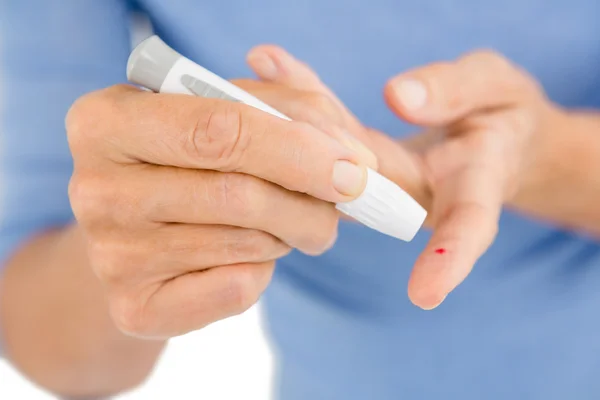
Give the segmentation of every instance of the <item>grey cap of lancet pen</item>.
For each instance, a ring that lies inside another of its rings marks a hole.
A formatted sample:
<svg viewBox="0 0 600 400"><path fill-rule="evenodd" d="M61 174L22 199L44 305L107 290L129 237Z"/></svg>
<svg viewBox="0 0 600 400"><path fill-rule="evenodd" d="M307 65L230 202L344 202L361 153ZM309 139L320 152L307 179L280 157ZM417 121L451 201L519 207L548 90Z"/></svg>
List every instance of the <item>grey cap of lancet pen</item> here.
<svg viewBox="0 0 600 400"><path fill-rule="evenodd" d="M132 52L129 58L127 66L127 77L130 82L141 85L158 93L162 85L169 72L175 63L180 59L181 55L176 52L161 40L158 36L154 35L141 42Z"/></svg>

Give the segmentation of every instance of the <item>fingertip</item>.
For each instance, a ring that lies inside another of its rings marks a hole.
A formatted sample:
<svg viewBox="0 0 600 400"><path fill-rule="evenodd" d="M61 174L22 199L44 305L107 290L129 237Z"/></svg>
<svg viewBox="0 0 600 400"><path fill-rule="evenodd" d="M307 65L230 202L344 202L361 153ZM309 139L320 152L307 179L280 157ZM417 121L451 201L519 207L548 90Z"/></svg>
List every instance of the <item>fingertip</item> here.
<svg viewBox="0 0 600 400"><path fill-rule="evenodd" d="M285 64L286 57L293 58L285 49L279 46L272 44L263 44L253 47L247 54L247 60L250 64L250 61L258 57L267 57L280 64Z"/></svg>
<svg viewBox="0 0 600 400"><path fill-rule="evenodd" d="M428 311L437 308L445 299L448 293L433 285L430 285L425 282L420 282L411 277L408 287L408 296L410 300L415 306Z"/></svg>
<svg viewBox="0 0 600 400"><path fill-rule="evenodd" d="M283 48L275 45L261 45L254 48L248 53L247 62L253 70L261 79L276 82L284 82L295 76L299 73L301 64L300 62Z"/></svg>
<svg viewBox="0 0 600 400"><path fill-rule="evenodd" d="M462 280L462 274L458 266L460 262L455 251L450 243L445 243L445 245L435 245L431 243L417 260L410 276L408 284L408 296L414 305L425 310L431 310L437 307L444 301L447 296Z"/></svg>
<svg viewBox="0 0 600 400"><path fill-rule="evenodd" d="M263 80L272 81L276 80L280 74L280 68L278 64L270 54L261 47L256 47L249 52L247 56L247 63L256 75Z"/></svg>
<svg viewBox="0 0 600 400"><path fill-rule="evenodd" d="M285 53L283 54L287 54L286 50L280 46L274 44L270 44L266 43L267 44L261 44L253 47L248 53L248 55L255 53L265 53L271 55L275 55Z"/></svg>
<svg viewBox="0 0 600 400"><path fill-rule="evenodd" d="M414 124L418 123L418 119L404 108L402 104L399 101L393 88L391 81L385 85L383 94L384 100L390 110L395 114L401 119L409 123Z"/></svg>
<svg viewBox="0 0 600 400"><path fill-rule="evenodd" d="M384 90L384 95L386 100L391 108L402 117L410 121L418 121L423 113L426 109L430 100L430 95L427 85L421 80L408 76L399 76L389 81Z"/></svg>
<svg viewBox="0 0 600 400"><path fill-rule="evenodd" d="M422 265L420 266L417 265L411 275L408 285L408 296L411 302L416 306L427 311L435 309L445 300L450 290L445 288L446 284L445 279L434 271L424 270Z"/></svg>
<svg viewBox="0 0 600 400"><path fill-rule="evenodd" d="M413 298L409 296L410 299L413 304L418 307L425 311L430 311L435 309L439 307L446 299L447 295L442 296L434 296L426 298Z"/></svg>

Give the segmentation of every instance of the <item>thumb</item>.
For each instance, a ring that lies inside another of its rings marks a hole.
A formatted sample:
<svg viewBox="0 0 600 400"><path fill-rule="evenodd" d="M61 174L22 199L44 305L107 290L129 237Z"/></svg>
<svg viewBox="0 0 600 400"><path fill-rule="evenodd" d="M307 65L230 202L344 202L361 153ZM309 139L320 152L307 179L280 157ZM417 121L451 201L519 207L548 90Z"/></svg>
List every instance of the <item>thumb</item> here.
<svg viewBox="0 0 600 400"><path fill-rule="evenodd" d="M509 107L538 94L537 85L525 73L498 54L487 51L479 51L467 55L455 61L434 63L405 72L391 79L386 85L384 95L389 106L397 115L411 123L426 126L441 126L449 124L481 110Z"/></svg>

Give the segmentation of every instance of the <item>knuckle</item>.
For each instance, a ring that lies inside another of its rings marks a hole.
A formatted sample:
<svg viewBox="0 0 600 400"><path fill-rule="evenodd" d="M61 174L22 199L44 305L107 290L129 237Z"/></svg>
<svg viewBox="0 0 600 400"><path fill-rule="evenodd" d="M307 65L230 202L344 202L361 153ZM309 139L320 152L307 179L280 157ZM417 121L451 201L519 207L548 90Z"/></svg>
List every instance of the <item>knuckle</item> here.
<svg viewBox="0 0 600 400"><path fill-rule="evenodd" d="M110 314L116 327L123 333L133 336L144 336L149 333L149 325L147 320L144 315L143 305L134 297L130 295L124 295L109 299L109 306Z"/></svg>
<svg viewBox="0 0 600 400"><path fill-rule="evenodd" d="M290 190L306 193L315 183L314 168L309 167L313 167L317 151L321 146L326 144L321 135L322 132L315 131L315 127L309 123L305 122L290 122L291 129L281 132L282 141L286 146L287 164L282 166L281 174L287 176L286 188Z"/></svg>
<svg viewBox="0 0 600 400"><path fill-rule="evenodd" d="M231 259L237 262L258 262L265 261L281 257L287 249L285 245L272 235L258 230L244 230L242 234L234 239L227 250Z"/></svg>
<svg viewBox="0 0 600 400"><path fill-rule="evenodd" d="M73 212L78 221L86 226L113 224L120 226L129 226L138 222L139 219L136 204L138 203L132 194L119 189L119 185L109 180L104 176L90 173L76 172L73 175L69 183L68 192Z"/></svg>
<svg viewBox="0 0 600 400"><path fill-rule="evenodd" d="M94 110L98 104L102 102L101 97L98 92L92 92L80 97L72 104L67 113L65 119L65 125L69 136L76 135L85 129L81 128L86 126L87 117L92 114L92 110Z"/></svg>
<svg viewBox="0 0 600 400"><path fill-rule="evenodd" d="M248 220L260 213L263 201L264 183L260 180L247 175L235 173L227 173L223 174L219 174L219 182L217 186L215 196L217 207L223 210L232 218L236 220Z"/></svg>
<svg viewBox="0 0 600 400"><path fill-rule="evenodd" d="M271 244L269 239L269 235L263 232L255 230L251 230L246 232L245 237L242 241L238 242L238 249L241 253L246 255L250 259L247 261L255 261L260 259L264 257L268 252L268 246Z"/></svg>
<svg viewBox="0 0 600 400"><path fill-rule="evenodd" d="M194 159L207 159L211 161L211 165L216 169L230 171L236 169L248 146L250 135L243 122L244 116L239 106L235 104L220 104L214 105L209 112L199 112L200 117L196 119L187 136L184 147L184 152Z"/></svg>
<svg viewBox="0 0 600 400"><path fill-rule="evenodd" d="M105 185L103 185L100 179L89 174L78 173L74 173L69 183L68 193L72 209L77 220L85 225L91 224L105 218L107 210L111 203L111 197L107 192Z"/></svg>
<svg viewBox="0 0 600 400"><path fill-rule="evenodd" d="M339 215L336 209L327 205L329 208L320 220L320 226L316 229L310 231L307 241L307 248L306 253L310 255L320 255L332 248L337 239L338 233Z"/></svg>
<svg viewBox="0 0 600 400"><path fill-rule="evenodd" d="M88 257L93 270L98 278L103 282L111 286L119 286L136 275L141 271L147 270L148 259L144 250L119 239L107 240L91 238L88 247Z"/></svg>
<svg viewBox="0 0 600 400"><path fill-rule="evenodd" d="M116 114L120 109L117 103L120 94L124 89L122 84L109 88L92 92L85 95L79 98L72 104L65 117L65 125L67 133L67 137L72 148L79 148L90 141L102 135L102 127L105 122L107 116Z"/></svg>
<svg viewBox="0 0 600 400"><path fill-rule="evenodd" d="M241 269L234 274L232 274L229 280L227 288L227 296L234 313L241 314L247 310L258 301L260 294L256 288L252 274L247 268L239 268Z"/></svg>
<svg viewBox="0 0 600 400"><path fill-rule="evenodd" d="M98 240L91 240L88 247L88 257L93 270L100 281L101 281L107 284L113 284L120 281L123 271L122 265L114 255L114 249L110 248L104 241Z"/></svg>
<svg viewBox="0 0 600 400"><path fill-rule="evenodd" d="M491 49L481 49L468 54L461 59L460 62L473 65L481 70L493 71L494 77L501 80L506 90L522 92L537 92L538 88L537 81L530 76L527 72L516 65L507 57L495 50Z"/></svg>
<svg viewBox="0 0 600 400"><path fill-rule="evenodd" d="M505 74L514 75L515 69L510 60L500 53L492 49L487 49L479 49L466 54L457 61L460 64L469 66L472 65L478 69L492 71L496 74Z"/></svg>

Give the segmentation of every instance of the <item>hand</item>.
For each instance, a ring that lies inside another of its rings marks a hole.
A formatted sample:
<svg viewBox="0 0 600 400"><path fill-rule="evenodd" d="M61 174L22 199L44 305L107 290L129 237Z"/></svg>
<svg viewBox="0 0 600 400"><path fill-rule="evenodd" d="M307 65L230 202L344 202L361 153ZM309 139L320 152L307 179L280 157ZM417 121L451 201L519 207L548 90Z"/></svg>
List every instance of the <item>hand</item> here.
<svg viewBox="0 0 600 400"><path fill-rule="evenodd" d="M380 172L394 180L429 209L428 225L434 229L431 240L415 264L408 286L408 294L413 303L425 309L436 308L453 289L465 279L482 253L488 248L496 236L500 213L504 204L525 208L533 192L543 184L543 171L547 165L551 126L565 115L550 103L534 80L501 56L492 52L478 52L467 55L454 62L433 64L404 73L392 79L386 86L385 97L392 110L404 120L427 128L426 132L414 136L400 145L392 145L379 133L360 124L308 66L296 60L282 49L272 46L261 46L250 52L249 61L256 73L264 80L319 92L329 97L343 116L332 119L346 126L378 156ZM277 108L284 105L271 104Z"/></svg>
<svg viewBox="0 0 600 400"><path fill-rule="evenodd" d="M87 95L77 101L70 110L66 122L69 142L74 160L74 173L68 190L75 215L89 242L89 258L95 272L106 288L111 314L117 326L127 334L153 338L166 338L182 334L243 311L256 301L270 280L276 260L295 248L309 254L319 254L331 247L336 238L338 214L332 203L351 200L364 190L366 173L364 156L345 144L353 141L334 128L322 123L320 130L305 122L288 122L239 103L181 95L159 95L124 86L117 86Z"/></svg>

